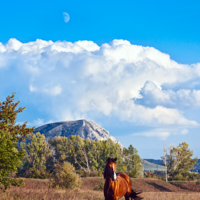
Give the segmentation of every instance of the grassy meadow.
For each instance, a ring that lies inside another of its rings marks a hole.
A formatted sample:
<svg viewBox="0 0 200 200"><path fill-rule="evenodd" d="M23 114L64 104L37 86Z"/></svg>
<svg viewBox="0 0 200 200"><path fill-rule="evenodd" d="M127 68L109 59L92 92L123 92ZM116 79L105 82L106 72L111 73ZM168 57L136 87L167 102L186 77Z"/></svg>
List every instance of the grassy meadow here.
<svg viewBox="0 0 200 200"><path fill-rule="evenodd" d="M94 190L95 186L98 187L103 180L103 178L97 177L89 177L85 178L82 178L82 185L80 189L76 190L63 189L57 188L58 189L49 188L49 183L48 179L25 179L23 186L19 187L15 187L11 186L4 194L1 190L0 195L0 199L3 200L64 200L76 200L80 199L93 200L103 200L104 198L102 190ZM143 196L145 200L188 200L196 200L200 199L200 186L194 182L176 182L173 184L165 182L161 180L150 178L135 178L137 179L132 179L133 189L139 190L143 190L142 196Z"/></svg>

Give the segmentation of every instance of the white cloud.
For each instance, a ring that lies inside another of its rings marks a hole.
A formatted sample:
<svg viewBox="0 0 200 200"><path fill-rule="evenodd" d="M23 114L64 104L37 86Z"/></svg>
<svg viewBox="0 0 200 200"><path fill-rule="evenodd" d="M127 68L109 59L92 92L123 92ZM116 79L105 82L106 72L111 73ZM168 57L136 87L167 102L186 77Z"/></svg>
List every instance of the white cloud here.
<svg viewBox="0 0 200 200"><path fill-rule="evenodd" d="M174 128L169 128L165 129L161 128L156 128L158 129L152 129L154 130L143 132L131 134L134 136L140 136L153 137L157 137L161 140L165 140L171 135L185 135L189 133L190 132L186 129Z"/></svg>
<svg viewBox="0 0 200 200"><path fill-rule="evenodd" d="M131 102L133 101L127 101L125 102L119 106L117 106L117 110L116 115L119 115L119 119L120 118L124 121L128 121L133 122L139 125L149 125L153 126L160 125L164 126L165 124L166 126L173 125L191 126L195 126L199 125L194 121L190 120L188 120L184 117L182 113L175 109L166 108L161 106L157 106L154 108L147 108L141 105L136 105Z"/></svg>
<svg viewBox="0 0 200 200"><path fill-rule="evenodd" d="M22 45L22 43L14 38L11 38L6 45L5 49L8 51L11 50L11 51L14 50L18 51L21 47Z"/></svg>
<svg viewBox="0 0 200 200"><path fill-rule="evenodd" d="M53 123L53 121L49 121L45 122L44 121L43 119L37 118L37 119L32 122L33 123L30 123L26 124L30 126L34 126L38 127L44 125L44 124Z"/></svg>
<svg viewBox="0 0 200 200"><path fill-rule="evenodd" d="M140 99L136 99L136 101L134 102L151 107L155 107L155 106L159 105L172 108L180 108L199 109L200 107L200 90L197 90L193 89L194 90L186 89L180 89L176 91L170 90L172 89L163 90L154 83L150 81L147 81L144 86L140 91L141 97Z"/></svg>
<svg viewBox="0 0 200 200"><path fill-rule="evenodd" d="M56 96L61 94L62 92L62 87L61 89L60 85L55 86L51 87L47 86L49 85L45 85L42 87L38 88L34 86L31 84L29 87L30 92L39 92L47 94L52 96Z"/></svg>
<svg viewBox="0 0 200 200"><path fill-rule="evenodd" d="M183 135L185 135L189 133L188 129L183 129L183 131L182 129L180 133Z"/></svg>
<svg viewBox="0 0 200 200"><path fill-rule="evenodd" d="M58 85L56 86L55 86L51 88L44 88L43 91L47 94L51 94L49 95L55 96L61 94L62 90L62 88Z"/></svg>
<svg viewBox="0 0 200 200"><path fill-rule="evenodd" d="M94 118L99 116L112 117L118 118L123 121L127 121L132 123L153 126L197 126L195 120L186 119L177 102L181 100L185 104L191 105L195 101L197 106L199 106L199 90L194 90L188 91L183 88L177 91L169 90L162 90L162 85L167 84L184 83L188 81L194 81L198 79L200 75L200 64L190 65L179 64L171 59L169 55L163 53L154 48L132 45L129 41L121 40L116 40L99 46L91 41L65 42L57 42L38 40L34 42L22 43L14 39L10 39L6 45L0 44L0 80L4 87L0 88L0 92L5 94L8 89L12 88L13 92L19 88L23 91L23 95L28 98L30 103L39 105L37 109L42 109L54 120L68 120L82 118ZM12 82L5 84L5 77L12 78ZM167 131L163 131L163 135L167 135Z"/></svg>

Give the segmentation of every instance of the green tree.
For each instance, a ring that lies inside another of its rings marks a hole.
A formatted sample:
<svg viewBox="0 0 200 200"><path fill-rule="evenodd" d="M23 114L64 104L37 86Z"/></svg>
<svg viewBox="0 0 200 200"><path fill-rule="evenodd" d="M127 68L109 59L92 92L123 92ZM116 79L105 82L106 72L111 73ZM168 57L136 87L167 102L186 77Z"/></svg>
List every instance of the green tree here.
<svg viewBox="0 0 200 200"><path fill-rule="evenodd" d="M42 135L38 132L35 134L32 133L30 136L30 142L27 143L29 144L23 143L22 145L22 149L25 149L27 153L23 161L23 168L26 173L28 177L40 178L44 178L46 175L46 166L48 158L51 156L51 152L49 148L48 144L45 140L45 137L42 133Z"/></svg>
<svg viewBox="0 0 200 200"><path fill-rule="evenodd" d="M54 162L57 164L58 163L62 163L68 159L69 161L69 150L70 152L69 147L69 141L67 137L63 137L59 136L58 137L54 137L52 140L48 141L51 146L51 148L53 152L55 160Z"/></svg>
<svg viewBox="0 0 200 200"><path fill-rule="evenodd" d="M91 146L90 151L91 151L90 162L89 161L92 170L94 171L98 171L98 174L104 173L103 172L106 164L105 161L109 157L117 157L117 171L122 172L124 171L124 168L122 160L122 150L119 144L115 143L110 139L109 140L99 141L99 140L91 142Z"/></svg>
<svg viewBox="0 0 200 200"><path fill-rule="evenodd" d="M185 142L183 142L176 147L170 148L169 154L167 157L167 169L168 173L172 179L173 180L177 178L177 179L181 179L181 177L184 179L186 179L190 170L193 169L195 164L198 160L198 158L192 158L193 154L193 151L189 149L189 145Z"/></svg>
<svg viewBox="0 0 200 200"><path fill-rule="evenodd" d="M25 108L19 107L16 111L17 105L18 107L19 101L14 103L14 94L15 96L14 92L11 96L8 96L4 102L0 102L0 183L1 187L3 185L0 189L4 189L4 192L10 185L18 186L22 184L22 181L17 181L16 179L9 177L11 172L16 172L18 167L22 164L22 160L25 154L24 150L18 148L18 140L24 140L27 136L29 134L34 130L34 126L33 128L26 128L27 122L21 125L20 124L16 125L16 118L18 113L22 112Z"/></svg>
<svg viewBox="0 0 200 200"><path fill-rule="evenodd" d="M61 164L65 161L67 161L71 163L75 166L76 169L80 169L87 173L90 173L91 171L92 158L93 156L91 152L92 148L92 142L87 139L85 140L80 137L80 136L73 135L68 138L64 137L56 137L51 141L49 141L49 143L54 152L55 160L55 164L61 163L59 164Z"/></svg>
<svg viewBox="0 0 200 200"><path fill-rule="evenodd" d="M91 154L90 159L91 159L89 163L90 163L91 169L92 169L99 172L99 174L103 173L106 164L105 162L109 156L114 158L117 157L117 171L120 172L124 172L125 170L122 159L122 150L119 144L115 143L110 139L107 140L99 141L99 140L91 142L91 150L90 148Z"/></svg>
<svg viewBox="0 0 200 200"><path fill-rule="evenodd" d="M91 142L87 139L85 140L83 139L79 136L70 136L69 139L69 151L71 157L72 155L73 159L72 159L76 166L82 170L87 173L90 173L91 171L90 162L92 157L91 150Z"/></svg>
<svg viewBox="0 0 200 200"><path fill-rule="evenodd" d="M109 157L117 157L117 169L122 172L125 171L125 168L122 161L122 152L121 148L119 144L115 144L112 140L105 141L101 141L97 140L97 141L85 139L80 138L80 136L73 135L68 138L64 137L55 137L52 141L48 141L51 146L51 147L54 152L55 162L56 164L65 162L66 160L75 166L76 170L80 170L85 172L89 174L94 172L98 172L99 176L103 171L105 166L105 160Z"/></svg>
<svg viewBox="0 0 200 200"><path fill-rule="evenodd" d="M127 148L129 149L124 148L123 152L125 160L124 163L125 164L127 169L126 168L126 172L129 176L137 178L135 177L141 177L142 173L143 166L141 164L142 160L138 154L138 150L131 145Z"/></svg>

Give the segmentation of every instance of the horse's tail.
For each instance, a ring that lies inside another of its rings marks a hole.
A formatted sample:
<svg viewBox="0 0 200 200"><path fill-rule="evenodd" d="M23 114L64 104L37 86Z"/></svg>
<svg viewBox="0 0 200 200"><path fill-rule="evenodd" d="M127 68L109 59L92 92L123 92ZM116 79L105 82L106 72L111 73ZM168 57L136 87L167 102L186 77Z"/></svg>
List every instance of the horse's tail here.
<svg viewBox="0 0 200 200"><path fill-rule="evenodd" d="M132 188L132 192L130 196L131 198L131 200L133 199L134 200L140 200L144 198L139 196L138 195L142 193L141 189L140 191L134 191Z"/></svg>

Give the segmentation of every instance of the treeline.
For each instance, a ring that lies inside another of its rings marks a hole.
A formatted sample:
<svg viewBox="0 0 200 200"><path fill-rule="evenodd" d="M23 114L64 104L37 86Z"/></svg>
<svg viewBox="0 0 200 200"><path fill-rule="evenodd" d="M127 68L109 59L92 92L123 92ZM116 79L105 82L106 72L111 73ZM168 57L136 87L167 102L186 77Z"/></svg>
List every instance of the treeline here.
<svg viewBox="0 0 200 200"><path fill-rule="evenodd" d="M45 136L38 133L34 134L30 134L25 142L20 142L20 149L26 152L26 154L19 169L18 174L20 176L36 178L45 178L49 177L53 173L55 173L55 169L59 166L63 166L63 163L68 162L72 164L77 172L82 176L102 176L105 166L105 160L109 157L117 157L117 171L126 173L132 177L140 177L142 173L143 166L141 164L142 160L138 154L138 150L131 145L127 148L122 148L118 143L114 143L112 140L96 141L87 139L83 139L79 136L74 135L69 137L56 137L52 140L46 142Z"/></svg>

